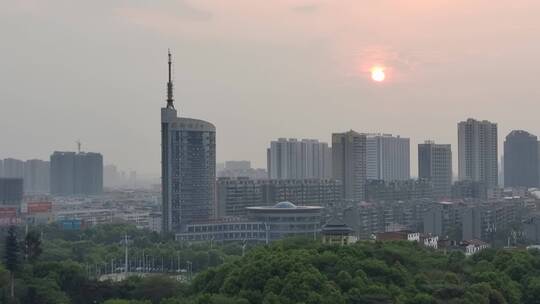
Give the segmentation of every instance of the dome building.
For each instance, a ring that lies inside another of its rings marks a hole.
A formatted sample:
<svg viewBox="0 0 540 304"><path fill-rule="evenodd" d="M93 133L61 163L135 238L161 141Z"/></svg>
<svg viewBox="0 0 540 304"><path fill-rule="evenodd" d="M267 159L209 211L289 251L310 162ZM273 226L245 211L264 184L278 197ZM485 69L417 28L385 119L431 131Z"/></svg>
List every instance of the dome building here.
<svg viewBox="0 0 540 304"><path fill-rule="evenodd" d="M320 234L323 207L319 206L298 206L288 201L284 201L271 206L265 206L247 207L248 214L248 218L253 221L261 222L265 225L267 242L291 236L307 236L315 238Z"/></svg>

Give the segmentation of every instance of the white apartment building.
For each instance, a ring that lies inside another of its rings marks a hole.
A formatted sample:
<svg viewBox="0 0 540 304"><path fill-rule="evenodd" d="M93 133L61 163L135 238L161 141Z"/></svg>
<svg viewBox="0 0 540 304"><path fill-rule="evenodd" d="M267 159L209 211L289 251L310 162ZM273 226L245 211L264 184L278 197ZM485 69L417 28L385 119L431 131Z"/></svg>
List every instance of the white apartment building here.
<svg viewBox="0 0 540 304"><path fill-rule="evenodd" d="M486 120L480 121L470 118L466 121L458 122L458 153L459 175L459 181L467 180L477 182L482 182L488 188L498 187L498 158L497 135L497 124Z"/></svg>
<svg viewBox="0 0 540 304"><path fill-rule="evenodd" d="M367 162L366 174L368 180L382 180L386 181L405 180L410 179L410 142L409 138L405 138L398 135L376 133L374 134L366 134L367 145L366 148L367 156L366 154Z"/></svg>
<svg viewBox="0 0 540 304"><path fill-rule="evenodd" d="M289 139L281 138L276 141L272 141L267 151L267 159L268 177L272 179L312 179L310 178L324 179L331 178L332 174L332 156L331 149L327 143L312 139L303 139L300 141L293 138Z"/></svg>

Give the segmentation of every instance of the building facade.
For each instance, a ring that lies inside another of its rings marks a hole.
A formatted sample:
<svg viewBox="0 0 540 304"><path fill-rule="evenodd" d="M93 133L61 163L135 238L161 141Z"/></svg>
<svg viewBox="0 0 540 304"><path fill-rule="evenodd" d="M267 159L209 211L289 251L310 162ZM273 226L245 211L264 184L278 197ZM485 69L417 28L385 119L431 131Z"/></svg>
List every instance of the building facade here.
<svg viewBox="0 0 540 304"><path fill-rule="evenodd" d="M267 226L268 231L267 240L270 241L292 236L301 236L317 238L320 233L322 217L322 211L323 207L317 206L298 206L290 202L280 202L272 206L264 206L248 207L248 219L252 221L260 222Z"/></svg>
<svg viewBox="0 0 540 304"><path fill-rule="evenodd" d="M86 152L63 152L55 151L50 158L50 192L54 195L96 195L103 193L103 158L100 153Z"/></svg>
<svg viewBox="0 0 540 304"><path fill-rule="evenodd" d="M332 174L332 167L331 150L326 143L311 139L304 139L303 140L281 138L276 141L272 141L267 151L267 161L268 177L271 179L298 179L321 178L321 179L330 178Z"/></svg>
<svg viewBox="0 0 540 304"><path fill-rule="evenodd" d="M451 145L447 144L436 144L432 141L427 141L423 144L418 144L418 173L419 179L423 179L428 181L432 184L434 196L440 198L447 198L451 197L452 177L452 160Z"/></svg>
<svg viewBox="0 0 540 304"><path fill-rule="evenodd" d="M302 236L312 238L317 238L320 233L322 216L321 218L322 207L316 206L297 206L289 202L281 202L271 206L266 206L248 207L248 213L247 217L239 218L227 218L197 223L188 224L182 227L182 230L175 234L176 241L207 241L211 242L236 241L255 241L268 243L272 241L288 237L297 236Z"/></svg>
<svg viewBox="0 0 540 304"><path fill-rule="evenodd" d="M369 180L382 180L386 181L403 180L408 180L410 177L410 142L409 138L404 138L399 136L392 136L392 134L366 134L366 178Z"/></svg>
<svg viewBox="0 0 540 304"><path fill-rule="evenodd" d="M498 187L498 157L497 134L497 124L485 120L479 121L470 118L470 119L458 123L458 148L459 180L464 181L483 182L487 188Z"/></svg>
<svg viewBox="0 0 540 304"><path fill-rule="evenodd" d="M365 134L361 134L351 130L344 133L336 133L332 134L332 142L333 178L340 181L343 186L343 198L348 201L352 201L357 202L365 199L366 167L366 151L367 139Z"/></svg>
<svg viewBox="0 0 540 304"><path fill-rule="evenodd" d="M0 204L5 205L18 205L22 202L23 196L23 178L0 178Z"/></svg>
<svg viewBox="0 0 540 304"><path fill-rule="evenodd" d="M283 201L295 201L297 205L311 205L329 207L335 206L341 202L342 188L341 182L331 179L307 179L299 180L295 179L287 180L255 180L244 178L218 178L217 185L217 213L219 217L230 216L247 216L247 207L270 205Z"/></svg>
<svg viewBox="0 0 540 304"><path fill-rule="evenodd" d="M169 52L169 74L167 104L161 111L162 192L163 232L179 231L182 225L195 221L207 220L213 216L215 196L216 162L216 129L214 125L208 122L197 119L178 117L173 98L173 86L171 78L171 56Z"/></svg>
<svg viewBox="0 0 540 304"><path fill-rule="evenodd" d="M3 173L2 177L11 178L23 178L24 174L24 161L17 159L11 158L7 158L3 160Z"/></svg>
<svg viewBox="0 0 540 304"><path fill-rule="evenodd" d="M50 162L37 159L33 159L31 160L27 160L24 164L24 173L23 177L24 181L24 189L25 193L49 193L50 189Z"/></svg>
<svg viewBox="0 0 540 304"><path fill-rule="evenodd" d="M371 202L377 202L406 201L426 198L428 199L434 197L432 184L427 181L422 179L417 180L399 180L393 181L375 180L367 181L366 188L366 201Z"/></svg>
<svg viewBox="0 0 540 304"><path fill-rule="evenodd" d="M539 183L538 166L539 168L538 145L538 141L537 137L523 130L513 130L506 136L504 144L504 186L509 187L538 187Z"/></svg>

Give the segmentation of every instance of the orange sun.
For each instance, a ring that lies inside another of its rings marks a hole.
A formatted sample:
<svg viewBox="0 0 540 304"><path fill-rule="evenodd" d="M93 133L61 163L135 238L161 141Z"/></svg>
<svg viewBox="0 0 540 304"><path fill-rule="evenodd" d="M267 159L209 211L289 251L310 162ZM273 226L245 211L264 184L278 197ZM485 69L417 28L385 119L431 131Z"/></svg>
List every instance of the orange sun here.
<svg viewBox="0 0 540 304"><path fill-rule="evenodd" d="M372 80L377 82L381 82L385 80L386 74L385 76L384 68L380 66L375 66L370 69L371 75Z"/></svg>

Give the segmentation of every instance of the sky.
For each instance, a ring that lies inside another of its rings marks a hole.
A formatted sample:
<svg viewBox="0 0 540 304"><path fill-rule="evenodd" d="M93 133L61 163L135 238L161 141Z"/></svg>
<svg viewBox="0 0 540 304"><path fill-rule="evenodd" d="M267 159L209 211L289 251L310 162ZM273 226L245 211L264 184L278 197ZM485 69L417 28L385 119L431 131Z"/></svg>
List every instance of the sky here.
<svg viewBox="0 0 540 304"><path fill-rule="evenodd" d="M167 73L167 48L171 49L174 59L175 106L182 116L208 120L217 126L217 160L251 160L254 167L266 167L266 149L270 141L281 137L318 139L330 143L332 133L347 131L392 133L411 138L411 174L417 173L417 144L428 139L452 144L455 174L457 170L457 123L470 117L499 123L499 154L505 137L512 129L523 129L540 136L539 111L540 39L540 0L493 1L467 0L368 0L276 0L270 1L248 0L146 1L0 0L0 158L47 159L54 150L76 150L76 140L82 141L82 150L102 152L106 164L112 163L126 170L137 170L140 176L160 176L160 107L165 106ZM374 65L383 66L387 78L382 82L373 82L369 72Z"/></svg>

